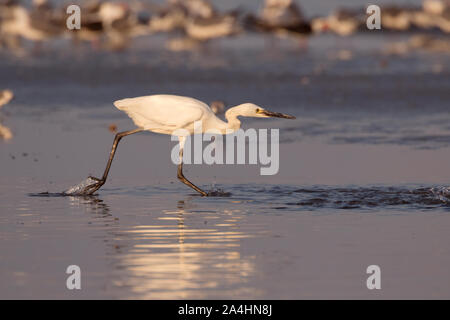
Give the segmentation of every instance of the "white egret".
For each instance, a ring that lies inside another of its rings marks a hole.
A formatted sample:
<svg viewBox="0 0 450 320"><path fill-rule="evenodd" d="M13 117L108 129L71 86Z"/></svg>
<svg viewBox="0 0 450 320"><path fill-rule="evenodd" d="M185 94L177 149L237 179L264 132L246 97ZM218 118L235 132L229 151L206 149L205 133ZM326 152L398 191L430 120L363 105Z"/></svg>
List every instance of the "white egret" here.
<svg viewBox="0 0 450 320"><path fill-rule="evenodd" d="M252 103L245 103L228 109L225 115L227 122L223 121L217 117L207 104L193 98L173 95L152 95L114 101L114 104L118 109L124 111L133 121L138 128L133 130L121 132L116 134L107 164L102 179L91 177L96 182L84 188L83 194L92 194L105 184L118 144L123 137L136 133L144 131L150 131L163 134L177 134L177 130L183 129L184 135L178 136L180 149L179 154L180 162L178 166L178 172L177 176L180 181L197 191L203 196L207 196L209 194L196 186L184 177L182 169L183 150L185 141L187 136L194 134L194 123L200 122L202 126L202 133L207 132L216 132L222 134L232 133L240 128L241 123L238 117L256 117L263 118L274 117L292 119L296 118L293 116L269 111Z"/></svg>

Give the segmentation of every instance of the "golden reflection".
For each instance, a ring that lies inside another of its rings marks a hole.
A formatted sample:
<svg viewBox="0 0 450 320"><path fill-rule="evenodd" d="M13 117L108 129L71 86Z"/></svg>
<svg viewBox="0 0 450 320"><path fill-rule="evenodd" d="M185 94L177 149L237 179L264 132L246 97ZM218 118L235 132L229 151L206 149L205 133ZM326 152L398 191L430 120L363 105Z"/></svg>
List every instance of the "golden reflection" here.
<svg viewBox="0 0 450 320"><path fill-rule="evenodd" d="M11 140L13 137L13 135L9 127L3 125L2 122L2 118L0 113L0 139L7 141ZM13 92L10 90L3 90L1 91L0 92L0 109L12 100L14 96Z"/></svg>
<svg viewBox="0 0 450 320"><path fill-rule="evenodd" d="M13 137L13 135L9 127L3 126L0 122L0 138L6 141L8 141L12 139Z"/></svg>
<svg viewBox="0 0 450 320"><path fill-rule="evenodd" d="M118 269L123 273L115 281L115 286L130 288L131 293L129 298L148 299L192 299L225 296L241 297L250 293L254 296L258 292L247 283L255 271L255 265L252 257L242 256L239 250L242 240L251 236L239 230L241 216L238 211L228 210L220 213L202 212L191 212L185 209L185 203L179 203L176 211L163 211L163 215L157 218L155 225L136 226L125 232L127 236L131 237L134 243L127 253L118 257L119 261Z"/></svg>

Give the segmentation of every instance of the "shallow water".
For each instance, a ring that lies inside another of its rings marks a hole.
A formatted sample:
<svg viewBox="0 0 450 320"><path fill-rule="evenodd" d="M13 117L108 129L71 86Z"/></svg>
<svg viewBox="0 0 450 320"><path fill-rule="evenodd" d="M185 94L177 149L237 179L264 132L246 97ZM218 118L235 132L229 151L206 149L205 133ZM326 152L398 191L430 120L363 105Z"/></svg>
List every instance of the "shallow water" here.
<svg viewBox="0 0 450 320"><path fill-rule="evenodd" d="M156 299L200 298L367 298L380 297L397 298L442 297L447 295L448 251L448 193L442 189L440 197L428 188L361 187L310 187L279 185L223 185L232 195L228 197L205 198L194 195L180 185L159 185L127 186L127 181L115 181L123 187L106 187L99 196L71 197L18 196L16 189L8 192L13 199L2 210L2 297L47 298L149 298ZM375 262L383 267L383 293L374 295L364 288L366 266ZM72 264L79 265L82 271L82 290L77 293L65 289L65 268Z"/></svg>
<svg viewBox="0 0 450 320"><path fill-rule="evenodd" d="M1 124L10 127L15 137L8 142L0 141L0 298L156 298L450 298L449 211L450 206L448 164L450 156L450 100L449 54L414 51L401 56L382 53L385 45L406 39L395 35L340 39L326 36L311 40L308 52L299 50L294 43L281 41L269 51L264 37L239 38L217 43L204 53L178 54L158 50L164 39L155 37L153 42L137 41L135 49L121 54L45 48L42 56L13 57L1 52L0 88L10 87L17 98L1 110ZM123 138L106 185L93 197L60 196L62 192L91 175L98 176L102 173L114 136L107 128L113 124L121 131L133 128L131 121L110 103L116 99L154 93L172 93L193 96L205 101L222 100L229 106L251 100L272 110L297 115L296 121L245 119L244 128L280 128L280 170L276 176L260 176L259 165L185 165L185 175L199 186L216 192L214 197L202 198L176 180L176 166L169 161L173 144L167 136L145 133ZM65 286L67 265L78 264L82 271L82 291L68 291ZM382 269L382 291L366 290L366 268L375 263ZM350 60L339 58L340 50L352 51Z"/></svg>

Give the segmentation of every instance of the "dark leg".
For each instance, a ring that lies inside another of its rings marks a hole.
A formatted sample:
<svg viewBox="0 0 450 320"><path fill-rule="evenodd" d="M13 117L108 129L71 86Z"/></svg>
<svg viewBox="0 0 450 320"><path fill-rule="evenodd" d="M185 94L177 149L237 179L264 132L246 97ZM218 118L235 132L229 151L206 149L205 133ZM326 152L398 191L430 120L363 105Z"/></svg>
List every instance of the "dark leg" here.
<svg viewBox="0 0 450 320"><path fill-rule="evenodd" d="M126 131L117 133L115 137L107 164L103 175L101 179L96 178L91 176L90 178L96 181L98 182L88 186L84 189L83 194L91 195L92 194L102 187L105 183L112 163L117 147L121 139L126 136L143 131L143 129L136 129L134 130Z"/></svg>
<svg viewBox="0 0 450 320"><path fill-rule="evenodd" d="M198 192L203 196L208 196L208 194L207 193L196 186L184 177L182 170L182 165L183 165L182 161L183 157L183 150L184 149L180 148L180 163L178 166L178 171L177 176L180 181L192 188Z"/></svg>

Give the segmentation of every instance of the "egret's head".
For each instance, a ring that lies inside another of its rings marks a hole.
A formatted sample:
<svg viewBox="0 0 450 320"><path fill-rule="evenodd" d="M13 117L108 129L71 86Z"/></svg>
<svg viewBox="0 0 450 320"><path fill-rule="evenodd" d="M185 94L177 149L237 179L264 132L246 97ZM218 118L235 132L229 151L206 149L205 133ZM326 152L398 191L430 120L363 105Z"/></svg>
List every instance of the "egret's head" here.
<svg viewBox="0 0 450 320"><path fill-rule="evenodd" d="M269 111L255 104L251 103L244 103L234 108L236 113L241 116L250 117L270 118L271 117L282 118L291 119L295 119L295 117L290 115L274 112Z"/></svg>

